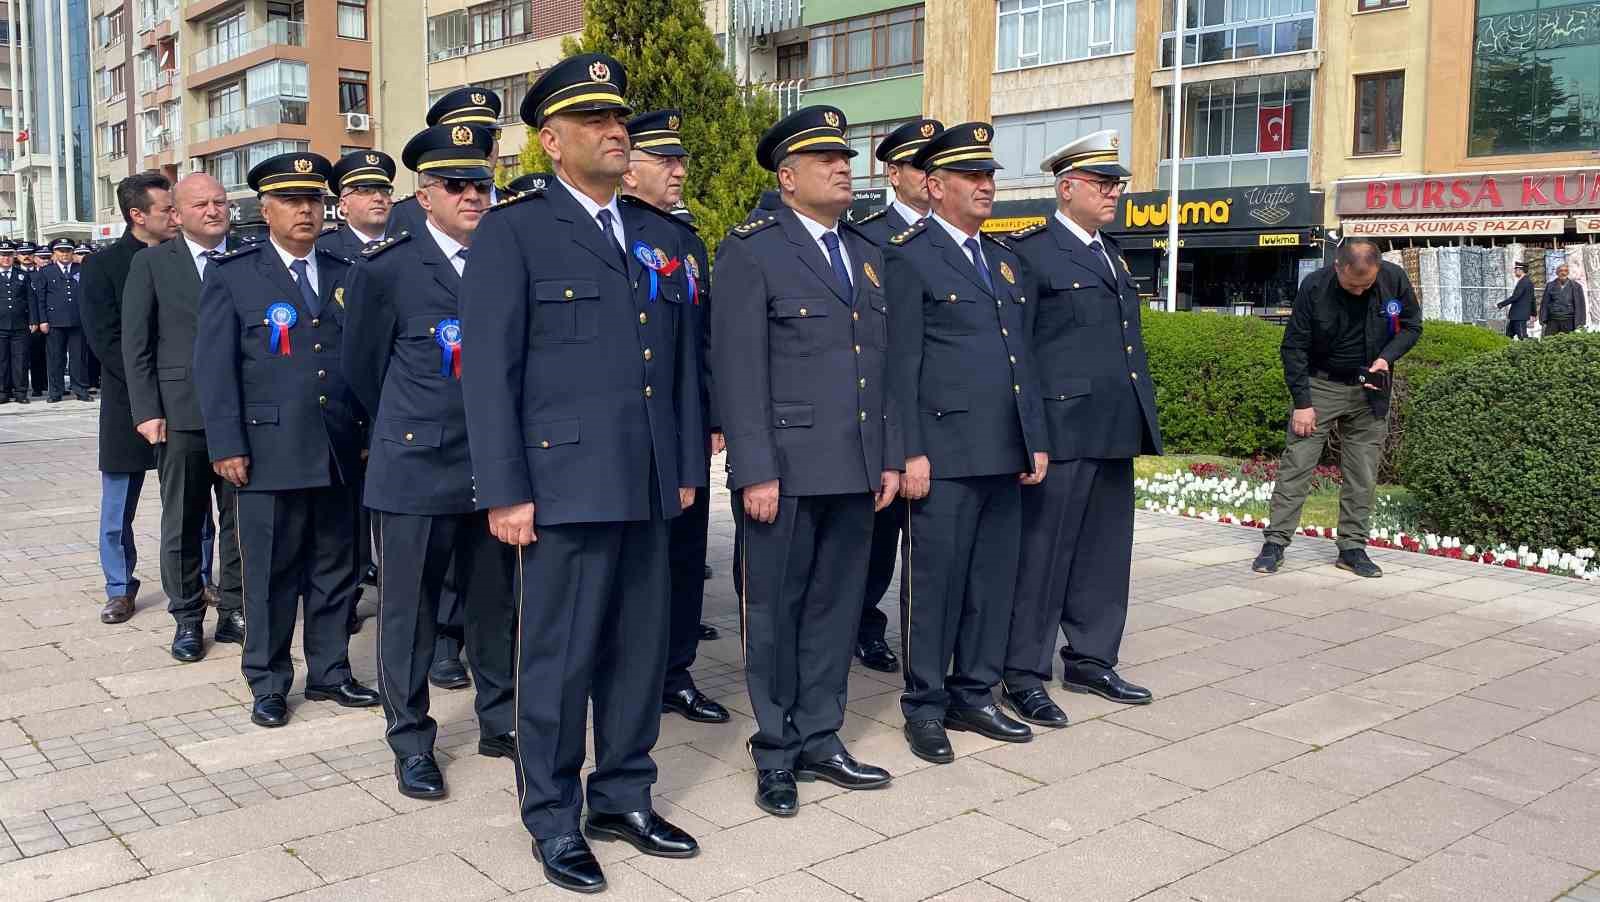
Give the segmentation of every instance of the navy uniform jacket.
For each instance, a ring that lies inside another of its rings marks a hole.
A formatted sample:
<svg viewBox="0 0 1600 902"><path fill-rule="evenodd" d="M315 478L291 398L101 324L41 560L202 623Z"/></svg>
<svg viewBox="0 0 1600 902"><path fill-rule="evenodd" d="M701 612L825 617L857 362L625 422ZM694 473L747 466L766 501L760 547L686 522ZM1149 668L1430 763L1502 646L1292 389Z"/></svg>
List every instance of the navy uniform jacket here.
<svg viewBox="0 0 1600 902"><path fill-rule="evenodd" d="M985 235L981 246L994 283L991 293L966 253L941 226L930 218L895 236L885 251L895 387L903 410L906 457L929 456L933 478L960 478L1032 471L1032 453L1048 450L1029 338L1037 303L1019 259L998 241Z"/></svg>
<svg viewBox="0 0 1600 902"><path fill-rule="evenodd" d="M897 209L891 204L870 214L853 224L857 231L879 248L887 247L892 237L908 229L911 224L905 221Z"/></svg>
<svg viewBox="0 0 1600 902"><path fill-rule="evenodd" d="M387 234L399 234L402 230L414 234L425 231L426 213L421 207L414 193L395 202L392 207L386 230Z"/></svg>
<svg viewBox="0 0 1600 902"><path fill-rule="evenodd" d="M36 322L34 317L31 284L31 274L17 267L0 271L0 330L25 330Z"/></svg>
<svg viewBox="0 0 1600 902"><path fill-rule="evenodd" d="M1530 278L1525 275L1518 279L1513 292L1509 297L1497 304L1497 308L1510 308L1507 314L1507 320L1527 320L1532 316L1534 304L1534 289Z"/></svg>
<svg viewBox="0 0 1600 902"><path fill-rule="evenodd" d="M683 237L683 263L686 278L692 274L694 283L689 304L689 314L699 335L696 351L701 383L701 421L707 432L720 431L720 422L714 399L714 384L711 366L710 331L711 301L709 261L705 245L693 226L676 217L671 218L686 231ZM691 257L694 262L693 272L688 271Z"/></svg>
<svg viewBox="0 0 1600 902"><path fill-rule="evenodd" d="M352 231L348 225L342 224L336 229L324 232L317 238L315 243L317 248L351 260L359 262L367 244Z"/></svg>
<svg viewBox="0 0 1600 902"><path fill-rule="evenodd" d="M677 487L705 487L707 463L695 345L699 339L685 306L690 300L683 266L657 278L657 298L650 300L650 273L631 252L626 257L558 180L545 190L526 192L491 208L476 230L460 299L464 337L463 380L467 424L479 510L534 501L539 525L640 521L651 518L653 501L668 519L680 513ZM641 203L620 200L624 237L630 249L639 243L681 261L683 229L670 216ZM661 494L649 498L652 469Z"/></svg>
<svg viewBox="0 0 1600 902"><path fill-rule="evenodd" d="M713 371L718 372L718 402L728 446L730 488L739 489L778 478L782 494L796 496L877 492L883 470L903 470L905 457L899 422L890 402L887 362L889 317L882 252L844 223L838 231L851 265L852 296L845 297L826 255L792 210L783 209L735 228L719 247L716 271L718 303L713 312Z"/></svg>
<svg viewBox="0 0 1600 902"><path fill-rule="evenodd" d="M352 483L358 468L365 417L343 378L340 365L343 289L352 261L321 250L315 251L322 312L316 317L303 305L297 283L268 241L244 245L215 259L206 269L201 294L193 370L212 461L243 455L250 456L249 480L241 491L284 491ZM267 307L281 301L294 307L298 321L289 331L291 353L287 356L270 351Z"/></svg>
<svg viewBox="0 0 1600 902"><path fill-rule="evenodd" d="M1052 216L1047 222L1011 234L1011 245L1027 264L1038 294L1032 335L1053 461L1086 458L1115 459L1162 453L1154 393L1140 330L1140 303L1132 278L1116 244L1103 233L1099 236L1115 269L1114 276L1084 243Z"/></svg>
<svg viewBox="0 0 1600 902"><path fill-rule="evenodd" d="M375 411L364 489L364 506L392 513L432 516L471 513L475 507L461 382L444 365L444 351L437 338L445 320L458 320L461 278L426 231L419 236L407 233L376 243L347 277L346 317L341 358L344 375L363 410Z"/></svg>
<svg viewBox="0 0 1600 902"><path fill-rule="evenodd" d="M77 264L68 264L68 272L64 273L58 264L52 262L35 274L32 285L34 289L33 312L35 323L47 323L53 327L75 328L81 325L79 310L79 268Z"/></svg>

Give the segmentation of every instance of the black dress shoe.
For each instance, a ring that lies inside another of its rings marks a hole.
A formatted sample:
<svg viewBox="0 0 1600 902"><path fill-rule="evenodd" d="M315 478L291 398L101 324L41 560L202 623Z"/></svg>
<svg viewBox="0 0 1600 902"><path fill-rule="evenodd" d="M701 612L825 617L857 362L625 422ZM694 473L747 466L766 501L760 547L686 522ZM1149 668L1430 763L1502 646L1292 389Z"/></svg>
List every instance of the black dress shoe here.
<svg viewBox="0 0 1600 902"><path fill-rule="evenodd" d="M911 750L918 758L937 764L951 763L954 759L954 754L943 724L938 719L907 722L902 729Z"/></svg>
<svg viewBox="0 0 1600 902"><path fill-rule="evenodd" d="M101 622L105 624L117 624L129 620L135 612L135 604L132 595L121 595L109 599L103 607L100 616Z"/></svg>
<svg viewBox="0 0 1600 902"><path fill-rule="evenodd" d="M286 700L284 695L273 693L256 698L252 706L251 715L251 721L259 726L271 728L283 726L287 722L288 712Z"/></svg>
<svg viewBox="0 0 1600 902"><path fill-rule="evenodd" d="M304 697L308 700L324 700L333 701L344 707L369 707L379 704L379 696L378 692L363 685L351 678L341 685L329 687L318 687L306 686Z"/></svg>
<svg viewBox="0 0 1600 902"><path fill-rule="evenodd" d="M1009 742L1029 742L1032 738L1032 731L1028 726L1007 716L992 703L981 707L953 707L946 711L944 722L947 729L974 732L989 738Z"/></svg>
<svg viewBox="0 0 1600 902"><path fill-rule="evenodd" d="M1270 542L1265 542L1252 564L1252 570L1258 573L1269 574L1276 573L1281 567L1284 556L1284 547Z"/></svg>
<svg viewBox="0 0 1600 902"><path fill-rule="evenodd" d="M189 663L200 661L205 655L201 624L180 624L176 628L170 651L172 656L180 662Z"/></svg>
<svg viewBox="0 0 1600 902"><path fill-rule="evenodd" d="M534 852L542 863L545 876L552 884L565 889L583 893L597 893L606 888L605 878L598 862L581 834L574 832L549 839L534 841Z"/></svg>
<svg viewBox="0 0 1600 902"><path fill-rule="evenodd" d="M651 810L647 809L621 814L610 814L591 811L586 822L585 833L589 838L601 841L624 840L643 854L667 858L689 858L698 854L699 847L695 839Z"/></svg>
<svg viewBox="0 0 1600 902"><path fill-rule="evenodd" d="M1382 570L1370 558L1364 548L1342 550L1336 562L1336 567L1353 573L1364 578L1378 578L1382 576Z"/></svg>
<svg viewBox="0 0 1600 902"><path fill-rule="evenodd" d="M218 643L243 643L245 636L245 620L242 611L231 611L220 614L214 634L214 641Z"/></svg>
<svg viewBox="0 0 1600 902"><path fill-rule="evenodd" d="M792 817L797 813L798 799L795 773L785 769L763 769L758 771L755 799L757 806L762 810L777 817Z"/></svg>
<svg viewBox="0 0 1600 902"><path fill-rule="evenodd" d="M515 734L509 732L491 736L480 736L478 747L478 753L483 756L516 759L516 745Z"/></svg>
<svg viewBox="0 0 1600 902"><path fill-rule="evenodd" d="M83 402L87 402L91 401L90 395L86 394L76 394L75 397L77 401Z"/></svg>
<svg viewBox="0 0 1600 902"><path fill-rule="evenodd" d="M417 799L440 799L447 794L442 774L431 754L419 754L396 760L395 769L398 785L398 791L405 796Z"/></svg>
<svg viewBox="0 0 1600 902"><path fill-rule="evenodd" d="M661 710L665 713L677 713L691 721L701 723L724 723L729 721L731 715L724 706L712 700L695 687L666 694L663 698Z"/></svg>
<svg viewBox="0 0 1600 902"><path fill-rule="evenodd" d="M884 640L880 639L874 639L858 643L855 654L866 668L879 672L892 673L899 670L899 662L897 657Z"/></svg>
<svg viewBox="0 0 1600 902"><path fill-rule="evenodd" d="M30 403L30 399L25 395L19 396L15 399L17 403L26 405Z"/></svg>
<svg viewBox="0 0 1600 902"><path fill-rule="evenodd" d="M720 634L717 628L703 622L699 624L698 633L699 641L713 641L719 638Z"/></svg>
<svg viewBox="0 0 1600 902"><path fill-rule="evenodd" d="M887 785L892 779L890 773L885 769L860 762L847 751L842 751L828 758L808 762L802 761L794 773L799 781L810 782L819 779L848 790L862 790L879 788Z"/></svg>
<svg viewBox="0 0 1600 902"><path fill-rule="evenodd" d="M1004 687L1001 694L1002 702L1020 719L1028 723L1041 726L1057 728L1067 726L1069 721L1065 712L1057 706L1042 687L1033 687L1016 693Z"/></svg>
<svg viewBox="0 0 1600 902"><path fill-rule="evenodd" d="M366 567L361 579L361 583L365 585L377 586L378 582L378 570L377 565L373 564Z"/></svg>
<svg viewBox="0 0 1600 902"><path fill-rule="evenodd" d="M1070 691L1095 694L1114 702L1136 705L1149 704L1154 700L1149 690L1123 680L1114 670L1105 668L1076 666L1068 664L1063 671L1062 686Z"/></svg>
<svg viewBox="0 0 1600 902"><path fill-rule="evenodd" d="M458 656L441 656L437 654L428 672L428 682L437 688L449 690L462 688L470 685L471 681L465 667Z"/></svg>

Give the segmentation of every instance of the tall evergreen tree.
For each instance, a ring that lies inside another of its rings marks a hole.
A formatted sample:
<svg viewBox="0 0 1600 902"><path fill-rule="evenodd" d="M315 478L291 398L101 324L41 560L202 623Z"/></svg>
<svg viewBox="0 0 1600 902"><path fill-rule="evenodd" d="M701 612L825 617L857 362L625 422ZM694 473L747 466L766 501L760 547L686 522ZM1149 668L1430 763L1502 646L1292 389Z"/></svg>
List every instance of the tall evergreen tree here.
<svg viewBox="0 0 1600 902"><path fill-rule="evenodd" d="M590 0L586 5L586 26L579 39L564 41L564 53L604 52L622 61L628 77L627 100L637 113L670 107L683 111L682 140L692 155L684 198L713 257L716 243L754 207L762 191L772 187L772 177L756 163L754 150L761 135L777 118L776 106L769 94L743 91L724 66L722 54L703 16L700 0ZM536 130L529 128L529 138L521 157L524 171L549 171L551 167L538 142Z"/></svg>

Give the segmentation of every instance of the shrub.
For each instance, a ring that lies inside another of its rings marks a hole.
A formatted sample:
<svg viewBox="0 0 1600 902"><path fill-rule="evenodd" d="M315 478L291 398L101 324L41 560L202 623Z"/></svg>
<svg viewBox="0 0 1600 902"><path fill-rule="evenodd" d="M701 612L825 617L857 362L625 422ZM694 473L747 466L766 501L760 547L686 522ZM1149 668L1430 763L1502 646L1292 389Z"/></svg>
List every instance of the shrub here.
<svg viewBox="0 0 1600 902"><path fill-rule="evenodd" d="M1401 460L1401 476L1438 530L1475 539L1536 547L1580 548L1600 545L1600 387L1600 334L1575 334L1533 342L1522 342L1442 368L1416 394L1408 414L1408 434Z"/></svg>

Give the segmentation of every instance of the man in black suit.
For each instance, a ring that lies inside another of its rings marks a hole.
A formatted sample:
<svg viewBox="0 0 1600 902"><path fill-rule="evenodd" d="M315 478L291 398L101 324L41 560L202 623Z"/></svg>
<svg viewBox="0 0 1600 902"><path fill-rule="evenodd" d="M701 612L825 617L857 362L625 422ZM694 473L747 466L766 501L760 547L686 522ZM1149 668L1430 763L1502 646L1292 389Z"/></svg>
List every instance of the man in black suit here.
<svg viewBox="0 0 1600 902"><path fill-rule="evenodd" d="M202 631L206 605L204 572L209 555L204 537L215 496L220 527L221 572L216 586L218 618L213 641L232 644L245 641L240 552L232 487L212 469L193 368L203 275L214 265L214 257L227 252L228 202L222 183L202 172L181 178L174 191L178 236L133 256L127 277L122 314L122 357L127 378L132 420L144 441L155 448L162 503L161 536L161 579L176 628L171 652L179 661L197 661L205 655Z"/></svg>
<svg viewBox="0 0 1600 902"><path fill-rule="evenodd" d="M74 241L59 237L50 243L52 260L35 275L34 316L47 340L48 402L60 402L68 389L81 401L90 400L84 359L85 345L81 328L79 270L73 259Z"/></svg>
<svg viewBox="0 0 1600 902"><path fill-rule="evenodd" d="M429 127L440 125L476 125L487 129L495 143L491 151L490 160L498 160L502 100L498 92L485 86L468 85L449 91L431 105L425 116L425 124ZM402 231L417 234L424 228L426 212L419 204L418 198L414 194L395 203L389 217L388 234L398 234ZM505 198L497 188L491 188L490 203L494 204Z"/></svg>
<svg viewBox="0 0 1600 902"><path fill-rule="evenodd" d="M463 386L477 501L497 538L518 548L520 575L516 736L521 814L549 880L565 888L596 892L606 880L579 828L588 701L595 711L595 769L587 780L588 836L624 840L650 856L689 857L699 852L694 839L653 812L650 789L657 772L649 753L659 733L669 619L668 524L704 490L706 463L690 292L682 261L682 229L669 215L614 194L630 160L622 64L604 54L581 54L554 65L529 89L520 110L555 166L556 181L544 192L527 192L490 210L476 230L462 288Z"/></svg>
<svg viewBox="0 0 1600 902"><path fill-rule="evenodd" d="M357 498L353 489L366 419L340 373L339 354L348 259L315 248L332 166L317 154L298 152L273 156L251 168L247 182L260 196L270 240L246 244L210 262L203 282L194 366L209 455L215 471L236 488L237 525L243 559L245 638L241 667L254 696L251 720L264 728L284 725L288 715L286 697L294 678L289 648L302 595L305 613L306 698L359 708L378 704L378 694L354 680L348 658L348 607L357 583L354 543Z"/></svg>
<svg viewBox="0 0 1600 902"><path fill-rule="evenodd" d="M1046 726L1065 726L1067 717L1042 687L1051 680L1057 623L1065 634L1063 686L1129 704L1149 703L1151 693L1120 678L1115 669L1126 619L1134 521L1133 457L1162 451L1154 394L1140 331L1140 304L1132 278L1114 243L1100 231L1112 220L1129 172L1118 163L1117 133L1105 129L1068 144L1042 162L1043 171L1055 174L1058 209L1047 222L1012 234L1012 246L1028 265L1037 293L1032 343L1037 362L1051 457L1048 480L1023 492L1023 540L1006 662L1004 703L1023 720Z"/></svg>
<svg viewBox="0 0 1600 902"><path fill-rule="evenodd" d="M38 329L32 315L30 275L17 264L17 247L10 241L0 242L0 403L28 403L29 337Z"/></svg>
<svg viewBox="0 0 1600 902"><path fill-rule="evenodd" d="M905 422L905 474L901 490L908 503L900 594L905 687L901 702L908 744L915 755L938 764L954 760L945 728L974 732L1005 742L1029 742L1032 731L997 709L991 692L1001 676L1021 534L1021 491L1045 479L1048 463L1033 357L1028 338L1036 305L1019 260L1001 241L980 236L980 226L992 213L995 169L989 123L969 122L939 132L915 154L912 164L928 173L931 215L892 238L885 254L895 388Z"/></svg>
<svg viewBox="0 0 1600 902"><path fill-rule="evenodd" d="M151 447L135 429L123 357L122 327L124 287L133 257L141 250L171 238L175 231L170 181L158 173L142 173L122 179L117 188L117 199L126 223L124 235L107 249L88 257L82 268L82 319L85 339L104 363L99 415L99 465L102 475L100 530L100 561L106 577L107 601L100 614L102 623L122 623L132 616L140 582L133 574L137 554L132 526L146 472L155 466Z"/></svg>
<svg viewBox="0 0 1600 902"><path fill-rule="evenodd" d="M668 658L663 691L662 709L698 723L725 723L731 718L725 707L701 693L688 671L696 657L703 606L709 515L709 491L697 492L694 504L672 521L669 536L671 603ZM623 177L622 192L666 213L676 209L682 201L688 154L680 139L681 113L671 109L647 112L631 118L627 124L632 148L629 170ZM710 297L705 246L690 223L675 219L683 228L684 253L679 262L692 289L688 314L699 337L694 349L701 378L700 408L710 454L721 452L724 438L710 405L711 382L708 358Z"/></svg>
<svg viewBox="0 0 1600 902"><path fill-rule="evenodd" d="M400 793L413 798L441 798L447 790L433 752L437 726L429 716L428 675L433 658L439 600L452 564L466 612L467 639L476 678L480 755L515 757L512 669L515 608L512 599L515 552L490 534L486 514L475 509L458 363L465 347L459 317L460 276L492 183L488 131L480 126L434 126L413 137L402 154L406 167L419 173L420 199L428 214L423 233L396 235L373 244L349 276L341 366L362 407L375 412L364 489L364 505L373 509L383 573L378 635L379 682Z"/></svg>
<svg viewBox="0 0 1600 902"><path fill-rule="evenodd" d="M1531 280L1526 273L1526 265L1519 261L1514 264L1514 273L1517 280L1512 295L1497 304L1497 308L1510 308L1507 314L1506 336L1515 339L1524 339L1528 338L1527 323L1533 314L1534 298L1534 290Z"/></svg>
<svg viewBox="0 0 1600 902"><path fill-rule="evenodd" d="M1553 335L1576 331L1585 327L1587 320L1587 308L1583 285L1569 278L1569 266L1562 264L1556 269L1556 278L1546 286L1538 314L1544 335Z"/></svg>
<svg viewBox="0 0 1600 902"><path fill-rule="evenodd" d="M854 223L855 228L881 249L887 246L890 239L926 216L930 209L925 173L911 164L916 152L943 128L943 123L934 119L916 118L896 128L880 142L875 151L876 158L885 164L893 195L886 206ZM856 640L855 654L868 669L892 674L899 669L899 660L886 641L887 617L878 607L893 577L900 543L900 528L905 519L904 500L897 498L890 505L876 514L864 595Z"/></svg>
<svg viewBox="0 0 1600 902"><path fill-rule="evenodd" d="M855 760L839 738L846 700L852 634L859 619L874 512L885 508L897 493L904 457L897 419L891 409L887 371L888 318L881 251L839 219L852 201L850 150L843 113L831 106L809 106L790 114L768 130L757 146L758 163L777 175L785 208L735 228L720 246L715 273L720 300L713 310L713 372L717 374L717 403L727 439L729 480L741 550L739 579L744 610L747 683L757 728L748 745L757 768L756 804L771 815L794 816L798 806L796 780L823 780L847 789L878 789L892 779L887 770Z"/></svg>

